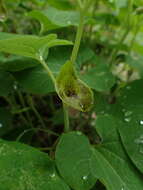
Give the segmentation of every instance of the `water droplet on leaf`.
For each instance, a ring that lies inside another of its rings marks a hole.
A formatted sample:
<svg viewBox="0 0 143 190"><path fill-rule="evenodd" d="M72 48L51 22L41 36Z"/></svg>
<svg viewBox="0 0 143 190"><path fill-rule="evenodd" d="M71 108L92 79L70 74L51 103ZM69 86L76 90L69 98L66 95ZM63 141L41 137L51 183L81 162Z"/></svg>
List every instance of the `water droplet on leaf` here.
<svg viewBox="0 0 143 190"><path fill-rule="evenodd" d="M56 176L54 172L53 174L50 175L50 177L54 178Z"/></svg>
<svg viewBox="0 0 143 190"><path fill-rule="evenodd" d="M83 176L83 180L87 180L88 177L87 176Z"/></svg>
<svg viewBox="0 0 143 190"><path fill-rule="evenodd" d="M131 121L131 118L127 118L129 117L125 118L124 117L124 121L129 122Z"/></svg>
<svg viewBox="0 0 143 190"><path fill-rule="evenodd" d="M139 122L141 126L142 124L143 126L143 120L142 120Z"/></svg>
<svg viewBox="0 0 143 190"><path fill-rule="evenodd" d="M4 127L3 126L2 122L1 124L0 122L0 128Z"/></svg>

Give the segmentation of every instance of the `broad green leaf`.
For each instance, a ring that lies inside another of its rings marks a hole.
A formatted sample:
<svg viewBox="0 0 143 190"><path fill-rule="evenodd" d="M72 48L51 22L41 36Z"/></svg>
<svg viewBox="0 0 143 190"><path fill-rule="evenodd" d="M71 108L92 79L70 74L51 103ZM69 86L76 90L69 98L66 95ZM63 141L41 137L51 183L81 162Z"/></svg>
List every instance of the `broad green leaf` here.
<svg viewBox="0 0 143 190"><path fill-rule="evenodd" d="M96 178L91 174L91 168L90 161L92 154L91 148L88 140L85 136L80 133L82 132L71 132L67 134L63 134L56 150L56 163L59 171L62 177L64 178L65 182L71 186L71 188L81 190L90 190L95 183L96 182Z"/></svg>
<svg viewBox="0 0 143 190"><path fill-rule="evenodd" d="M123 144L130 158L141 172L143 172L143 162L142 158L143 154L143 135L142 137L143 131L143 105L143 92L142 88L143 80L138 80L140 81L135 81L134 83L127 86L122 91L121 96L119 101L120 101L122 105L122 109L123 115L121 118L122 122L122 124L119 129L119 130Z"/></svg>
<svg viewBox="0 0 143 190"><path fill-rule="evenodd" d="M17 80L22 87L23 87L24 91L35 94L48 94L50 92L56 91L54 90L54 86L46 70L41 66L38 66L33 68L24 70L20 72L15 73L14 75Z"/></svg>
<svg viewBox="0 0 143 190"><path fill-rule="evenodd" d="M14 80L13 76L9 73L4 71L0 70L0 96L6 96L13 90Z"/></svg>
<svg viewBox="0 0 143 190"><path fill-rule="evenodd" d="M38 10L34 10L27 14L30 16L36 19L40 22L41 26L41 32L43 32L59 28L64 27L73 26L77 26L79 22L79 13L74 11L67 11L59 10L55 8L49 6L47 10L40 11Z"/></svg>
<svg viewBox="0 0 143 190"><path fill-rule="evenodd" d="M115 78L111 72L106 64L98 64L98 65L88 71L83 74L80 75L80 79L84 81L88 86L98 91L107 91L111 89L115 83Z"/></svg>
<svg viewBox="0 0 143 190"><path fill-rule="evenodd" d="M0 68L6 71L15 72L16 72L29 68L37 66L39 63L39 62L33 59L24 57L17 56L13 56L9 58L5 58L1 63L0 61Z"/></svg>
<svg viewBox="0 0 143 190"><path fill-rule="evenodd" d="M94 149L93 150L93 156L91 160L92 172L98 179L102 181L108 190L132 190L136 189L136 188L141 190L143 187L143 182L140 175L136 169L132 166L129 159L128 159L117 134L116 129L120 124L118 120L113 117L109 115L104 115L106 116L101 116L97 118L96 125L97 132L99 133L102 138L102 140L101 145L99 145ZM111 140L110 137L109 132L113 134L111 134ZM107 134L107 130L109 131Z"/></svg>
<svg viewBox="0 0 143 190"><path fill-rule="evenodd" d="M12 113L11 115L10 111L3 107L0 107L0 136L3 136L4 135L12 129Z"/></svg>
<svg viewBox="0 0 143 190"><path fill-rule="evenodd" d="M54 164L54 162L49 159L48 155L26 145L14 142L9 142L1 140L0 141L0 165L1 171L0 176L1 174L0 181L0 189L3 190L9 189L20 190L48 190L69 190L69 188L57 174Z"/></svg>
<svg viewBox="0 0 143 190"><path fill-rule="evenodd" d="M45 50L47 50L47 48L59 45L71 45L72 43L68 41L64 40L56 39L58 37L54 34L50 34L44 37L40 37L32 35L19 35L0 33L0 51L8 53L15 54L23 56L30 57L35 59L39 59L40 55L42 56ZM3 36L5 37L3 40Z"/></svg>
<svg viewBox="0 0 143 190"><path fill-rule="evenodd" d="M60 72L57 78L56 83L56 90L59 96L65 104L83 112L88 111L90 110L93 104L93 94L90 88L78 78L75 72L75 70L71 61L67 61L62 67Z"/></svg>

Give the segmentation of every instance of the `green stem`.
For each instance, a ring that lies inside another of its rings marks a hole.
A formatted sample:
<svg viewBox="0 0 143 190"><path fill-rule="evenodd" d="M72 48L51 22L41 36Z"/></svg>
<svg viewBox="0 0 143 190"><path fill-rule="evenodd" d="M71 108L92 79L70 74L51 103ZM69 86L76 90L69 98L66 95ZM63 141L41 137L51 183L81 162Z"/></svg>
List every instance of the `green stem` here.
<svg viewBox="0 0 143 190"><path fill-rule="evenodd" d="M69 116L67 106L63 103L64 119L64 125L65 129L64 130L65 132L69 132L70 127L69 126Z"/></svg>
<svg viewBox="0 0 143 190"><path fill-rule="evenodd" d="M41 117L41 116L37 110L34 104L32 97L28 94L27 97L29 104L31 108L35 114L41 124L42 127L45 128L46 128L45 124L42 118Z"/></svg>
<svg viewBox="0 0 143 190"><path fill-rule="evenodd" d="M72 53L71 58L71 62L74 64L76 60L78 53L80 45L83 32L84 26L84 14L82 10L80 13L80 19L78 28L76 36L75 42Z"/></svg>
<svg viewBox="0 0 143 190"><path fill-rule="evenodd" d="M41 55L39 59L38 57L38 61L40 61L40 62L47 72L54 84L56 83L56 80L53 74L44 60L42 56Z"/></svg>

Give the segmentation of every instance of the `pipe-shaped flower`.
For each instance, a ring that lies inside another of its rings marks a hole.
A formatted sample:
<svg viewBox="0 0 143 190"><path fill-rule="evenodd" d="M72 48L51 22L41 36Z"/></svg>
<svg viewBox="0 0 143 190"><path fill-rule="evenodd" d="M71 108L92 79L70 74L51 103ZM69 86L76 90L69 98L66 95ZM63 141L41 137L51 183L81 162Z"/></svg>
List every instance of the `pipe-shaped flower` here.
<svg viewBox="0 0 143 190"><path fill-rule="evenodd" d="M56 80L56 90L59 96L65 104L83 112L89 111L91 108L93 104L93 93L91 89L83 82L77 77L75 70L71 61L67 61L62 67L60 72Z"/></svg>

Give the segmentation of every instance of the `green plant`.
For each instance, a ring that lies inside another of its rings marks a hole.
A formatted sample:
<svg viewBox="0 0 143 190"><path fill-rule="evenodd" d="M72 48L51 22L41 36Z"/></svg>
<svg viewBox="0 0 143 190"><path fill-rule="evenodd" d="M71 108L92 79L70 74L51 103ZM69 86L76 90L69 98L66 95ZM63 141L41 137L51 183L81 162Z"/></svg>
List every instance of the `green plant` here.
<svg viewBox="0 0 143 190"><path fill-rule="evenodd" d="M7 190L11 189L18 190L87 190L128 190L143 190L143 168L142 164L143 146L143 115L142 111L143 97L142 83L143 70L142 56L143 52L142 43L142 1L124 0L53 0L34 0L30 1L14 0L0 1L0 139L0 168L1 172L0 185L0 190Z"/></svg>

